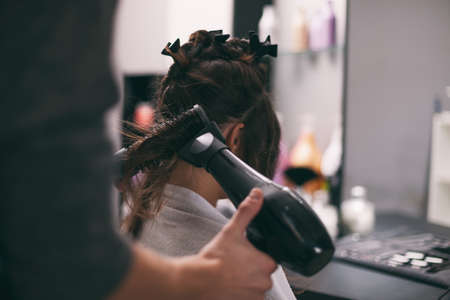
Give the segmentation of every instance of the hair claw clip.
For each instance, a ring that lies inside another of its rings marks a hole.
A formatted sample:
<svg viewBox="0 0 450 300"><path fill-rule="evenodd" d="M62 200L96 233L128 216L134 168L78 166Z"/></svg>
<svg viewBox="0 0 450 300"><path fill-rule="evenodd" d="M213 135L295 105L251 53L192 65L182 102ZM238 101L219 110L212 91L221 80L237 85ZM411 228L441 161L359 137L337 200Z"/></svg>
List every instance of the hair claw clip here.
<svg viewBox="0 0 450 300"><path fill-rule="evenodd" d="M218 43L225 43L226 41L230 36L229 34L219 34L221 35L217 35L214 37L214 41Z"/></svg>
<svg viewBox="0 0 450 300"><path fill-rule="evenodd" d="M223 30L212 30L210 31L209 32L209 33L217 35L222 35L223 34Z"/></svg>
<svg viewBox="0 0 450 300"><path fill-rule="evenodd" d="M272 45L270 35L268 35L262 45L264 46L262 46L265 50L265 54L269 55L273 57L277 57L277 46L276 44Z"/></svg>
<svg viewBox="0 0 450 300"><path fill-rule="evenodd" d="M266 39L263 43L263 45L270 45L271 43L271 38L269 34L266 38Z"/></svg>
<svg viewBox="0 0 450 300"><path fill-rule="evenodd" d="M249 37L249 41L251 50L256 53L260 47L261 43L260 44L259 39L258 37L254 31L249 31L248 35Z"/></svg>
<svg viewBox="0 0 450 300"><path fill-rule="evenodd" d="M228 34L223 34L223 30L213 30L208 32L214 35L214 42L219 43L223 43L231 36Z"/></svg>
<svg viewBox="0 0 450 300"><path fill-rule="evenodd" d="M265 55L269 55L273 57L277 57L277 45L272 45L271 42L270 36L269 34L263 43L260 42L257 34L253 31L249 31L248 35L249 37L250 49L254 52L256 57L261 57Z"/></svg>
<svg viewBox="0 0 450 300"><path fill-rule="evenodd" d="M170 56L170 54L167 50L166 48L168 48L174 53L176 53L180 47L180 42L179 38L172 44L169 42L166 46L162 51L161 54L164 55Z"/></svg>

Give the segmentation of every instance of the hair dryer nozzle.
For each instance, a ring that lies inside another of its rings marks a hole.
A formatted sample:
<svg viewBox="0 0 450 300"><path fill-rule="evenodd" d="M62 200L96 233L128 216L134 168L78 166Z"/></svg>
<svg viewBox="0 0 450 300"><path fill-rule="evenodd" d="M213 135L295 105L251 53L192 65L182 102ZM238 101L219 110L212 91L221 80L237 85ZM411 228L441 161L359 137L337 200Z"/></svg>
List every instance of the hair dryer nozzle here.
<svg viewBox="0 0 450 300"><path fill-rule="evenodd" d="M196 104L193 109L201 120L204 126L202 130L195 134L193 134L194 137L179 150L178 154L181 158L197 167L207 168L207 165L212 156L219 151L228 147L225 144L225 140L220 130L215 122L211 122L207 116L205 111L200 105Z"/></svg>

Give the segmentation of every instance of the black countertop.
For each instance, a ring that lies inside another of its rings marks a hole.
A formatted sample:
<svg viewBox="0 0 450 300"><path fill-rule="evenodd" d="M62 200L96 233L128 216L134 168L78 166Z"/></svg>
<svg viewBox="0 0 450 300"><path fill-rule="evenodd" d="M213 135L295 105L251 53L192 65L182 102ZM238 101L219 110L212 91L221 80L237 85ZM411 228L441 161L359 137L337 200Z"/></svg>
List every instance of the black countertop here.
<svg viewBox="0 0 450 300"><path fill-rule="evenodd" d="M411 280L391 274L337 260L332 260L324 269L314 276L307 278L291 272L286 271L288 279L295 290L304 290L305 292L297 297L304 300L311 299L360 299L364 300L393 299L397 300L408 299L439 299L447 290L424 283ZM428 223L423 220L398 214L382 214L377 215L375 231L383 231L400 226L408 226L409 228L421 230L449 237L450 239L450 228L440 226ZM448 294L440 299L450 299L450 295Z"/></svg>

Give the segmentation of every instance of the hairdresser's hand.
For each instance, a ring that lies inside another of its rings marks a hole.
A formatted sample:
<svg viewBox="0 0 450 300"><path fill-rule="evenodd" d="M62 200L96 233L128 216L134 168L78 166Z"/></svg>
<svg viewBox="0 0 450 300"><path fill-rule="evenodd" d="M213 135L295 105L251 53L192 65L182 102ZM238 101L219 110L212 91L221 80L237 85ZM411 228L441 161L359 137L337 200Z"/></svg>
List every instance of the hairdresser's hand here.
<svg viewBox="0 0 450 300"><path fill-rule="evenodd" d="M201 250L198 255L179 260L178 278L185 283L180 285L185 287L186 280L190 280L193 288L189 293L193 299L232 299L236 300L245 299L249 300L258 299L264 299L264 293L271 288L272 284L270 276L276 269L276 263L267 255L259 251L250 244L245 235L247 226L260 210L263 200L263 195L260 189L253 189L250 194L241 204L231 220L215 238ZM186 293L186 289L179 291Z"/></svg>

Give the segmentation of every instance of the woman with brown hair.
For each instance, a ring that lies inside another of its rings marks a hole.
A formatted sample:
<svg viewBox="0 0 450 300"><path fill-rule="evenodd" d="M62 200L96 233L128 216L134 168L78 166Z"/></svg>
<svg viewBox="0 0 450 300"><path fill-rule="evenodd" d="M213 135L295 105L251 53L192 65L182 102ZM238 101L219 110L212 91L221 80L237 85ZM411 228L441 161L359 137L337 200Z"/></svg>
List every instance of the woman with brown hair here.
<svg viewBox="0 0 450 300"><path fill-rule="evenodd" d="M154 127L138 136L127 152L127 157L123 164L124 178L121 185L124 191L124 198L131 211L124 221L124 227L145 245L169 256L181 256L195 254L219 232L228 220L216 207L219 200L227 196L220 186L206 170L195 167L177 157L178 143L187 133L187 117L183 114L195 104L200 104L211 120L217 123L230 149L245 162L269 178L273 176L279 147L280 128L266 89L267 67L262 58L271 51L270 39L261 44L256 35L250 34L250 40L229 37L217 31L210 32L202 30L191 34L189 41L181 46L178 39L173 45L168 44L162 53L172 57L174 62L162 80L157 95L157 111L159 119ZM280 267L272 276L273 287L266 295L266 299L295 299L283 272ZM135 169L141 169L141 174L133 179Z"/></svg>

